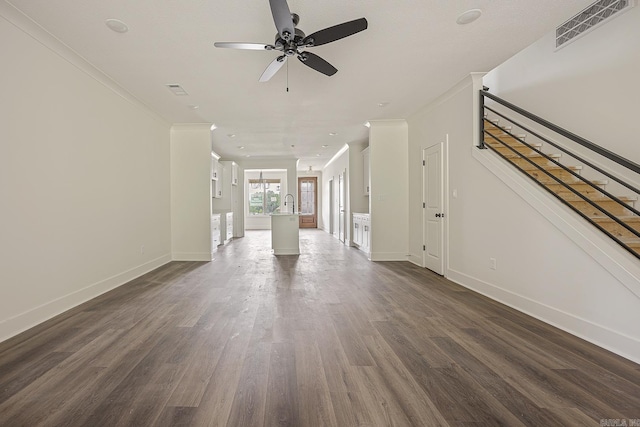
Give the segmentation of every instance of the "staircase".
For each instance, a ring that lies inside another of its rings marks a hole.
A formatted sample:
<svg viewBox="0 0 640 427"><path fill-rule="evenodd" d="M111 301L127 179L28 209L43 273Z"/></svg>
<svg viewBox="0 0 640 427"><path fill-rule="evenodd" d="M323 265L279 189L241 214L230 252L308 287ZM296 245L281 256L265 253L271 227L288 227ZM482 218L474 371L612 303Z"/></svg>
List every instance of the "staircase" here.
<svg viewBox="0 0 640 427"><path fill-rule="evenodd" d="M632 186L576 155L571 151L542 136L483 103L482 131L483 135L481 148L490 149L576 212L580 216L607 235L640 260L640 213L635 206L639 192ZM494 100L499 98L484 91L480 92ZM589 180L582 175L585 168L589 170ZM527 115L527 119L540 119L535 115ZM521 115L523 110L509 104ZM594 146L603 151L600 147Z"/></svg>

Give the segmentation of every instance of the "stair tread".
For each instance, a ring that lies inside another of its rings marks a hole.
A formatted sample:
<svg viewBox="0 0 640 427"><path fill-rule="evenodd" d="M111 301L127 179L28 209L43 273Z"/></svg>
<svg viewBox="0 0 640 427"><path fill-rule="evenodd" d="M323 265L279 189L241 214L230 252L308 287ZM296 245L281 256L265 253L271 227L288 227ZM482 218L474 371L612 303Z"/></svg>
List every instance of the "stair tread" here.
<svg viewBox="0 0 640 427"><path fill-rule="evenodd" d="M510 136L516 136L523 135L527 136L524 134L514 134L512 133L512 129L508 128L495 127L491 127L485 126L484 131L489 134L499 136L499 135Z"/></svg>
<svg viewBox="0 0 640 427"><path fill-rule="evenodd" d="M573 186L576 185L589 185L589 182L597 186L603 185L607 185L609 181L603 180L592 180L588 182L586 181L579 181L565 184ZM554 185L555 186L561 186L564 184L556 183L549 183L548 186Z"/></svg>
<svg viewBox="0 0 640 427"><path fill-rule="evenodd" d="M501 132L500 133L492 132L486 132L484 135L485 140L491 140L495 141L496 140L492 137L499 138L509 139L516 140L525 140L526 138L526 134L514 134L514 135ZM543 144L540 142L535 142L538 144Z"/></svg>
<svg viewBox="0 0 640 427"><path fill-rule="evenodd" d="M627 245L627 246L636 247L640 247L640 238L636 237L624 237L618 239Z"/></svg>
<svg viewBox="0 0 640 427"><path fill-rule="evenodd" d="M494 145L500 147L506 148L508 146L512 147L516 147L520 146L523 148L527 148L531 147L538 148L542 147L542 143L529 143L525 144L520 141L517 141L517 144L510 144L509 142L501 141L505 143L504 144L498 141L490 139L485 139L485 143L490 145Z"/></svg>
<svg viewBox="0 0 640 427"><path fill-rule="evenodd" d="M540 154L520 155L516 155L515 153L511 154L509 153L505 155L507 157L524 158L524 157L529 158L545 158L547 157L556 159L561 157L561 154L553 153L555 154L546 154L546 157Z"/></svg>
<svg viewBox="0 0 640 427"><path fill-rule="evenodd" d="M640 216L634 215L624 215L620 216L616 216L616 218L625 223L639 223L640 225ZM591 219L595 222L615 222L615 220L607 216L593 216L589 218Z"/></svg>
<svg viewBox="0 0 640 427"><path fill-rule="evenodd" d="M575 171L582 170L582 166L567 166L563 167L555 165L549 166L544 166L536 167L532 165L528 164L526 165L520 166L522 169L529 170L529 169L534 170L563 170L566 168L570 170Z"/></svg>
<svg viewBox="0 0 640 427"><path fill-rule="evenodd" d="M594 202L607 201L613 201L613 199L606 197L599 196L597 197L588 197L589 200ZM624 202L632 201L636 201L638 197L632 196L616 196L618 199ZM584 201L584 199L574 195L569 195L564 197L565 200L570 201Z"/></svg>

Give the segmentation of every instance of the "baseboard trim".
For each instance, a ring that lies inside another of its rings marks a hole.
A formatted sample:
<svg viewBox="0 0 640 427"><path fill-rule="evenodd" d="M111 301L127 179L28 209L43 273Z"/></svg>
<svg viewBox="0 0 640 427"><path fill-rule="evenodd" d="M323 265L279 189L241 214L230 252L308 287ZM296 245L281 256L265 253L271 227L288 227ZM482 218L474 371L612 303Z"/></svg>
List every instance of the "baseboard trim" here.
<svg viewBox="0 0 640 427"><path fill-rule="evenodd" d="M371 261L407 261L407 256L405 252L400 253L384 252L371 252L370 257Z"/></svg>
<svg viewBox="0 0 640 427"><path fill-rule="evenodd" d="M412 254L409 254L407 260L413 264L420 267L424 267L422 264L423 260L420 256Z"/></svg>
<svg viewBox="0 0 640 427"><path fill-rule="evenodd" d="M455 270L448 269L446 278L466 288L479 293L503 304L555 327L628 359L636 363L640 363L640 341L634 338L590 321L533 300Z"/></svg>
<svg viewBox="0 0 640 427"><path fill-rule="evenodd" d="M208 253L190 252L176 252L172 254L171 261L204 261L206 262L211 261L212 257L211 253L207 252Z"/></svg>
<svg viewBox="0 0 640 427"><path fill-rule="evenodd" d="M8 319L0 321L0 343L79 305L131 281L132 280L166 264L172 261L170 255L166 254L148 262L87 286L64 296L60 297L34 308Z"/></svg>

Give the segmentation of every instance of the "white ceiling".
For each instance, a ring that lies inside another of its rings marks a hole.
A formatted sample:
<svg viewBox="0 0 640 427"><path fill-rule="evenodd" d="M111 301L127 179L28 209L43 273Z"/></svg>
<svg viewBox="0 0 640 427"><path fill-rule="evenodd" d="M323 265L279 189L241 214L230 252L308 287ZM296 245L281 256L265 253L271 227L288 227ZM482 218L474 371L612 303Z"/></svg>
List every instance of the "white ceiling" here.
<svg viewBox="0 0 640 427"><path fill-rule="evenodd" d="M286 65L268 83L259 83L258 79L268 64L277 56L277 52L219 49L213 46L214 41L273 43L276 32L268 0L54 0L6 0L118 83L125 89L171 123L215 123L218 128L212 133L215 152L228 159L285 157L300 159L299 168L306 171L310 165L319 170L345 143L367 140L367 130L362 124L369 120L406 118L436 98L471 72L488 71L590 4L587 0L288 0L290 10L300 15L299 28L308 34L333 25L362 17L368 19L369 29L350 37L310 49L340 70L330 78L305 66L295 59L288 61L288 93ZM476 22L463 26L455 23L460 12L479 7L484 13ZM121 34L111 31L104 23L109 17L118 19L128 24L129 32ZM178 83L188 92L188 96L176 96L164 86Z"/></svg>

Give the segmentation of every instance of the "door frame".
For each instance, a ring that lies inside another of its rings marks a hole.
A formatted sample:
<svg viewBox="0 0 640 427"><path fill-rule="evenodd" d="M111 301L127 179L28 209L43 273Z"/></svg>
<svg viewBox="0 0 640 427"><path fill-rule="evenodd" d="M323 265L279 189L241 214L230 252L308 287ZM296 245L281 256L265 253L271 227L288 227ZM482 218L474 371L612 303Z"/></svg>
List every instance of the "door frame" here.
<svg viewBox="0 0 640 427"><path fill-rule="evenodd" d="M306 177L298 177L298 195L299 211L301 211L301 205L302 195L301 193L302 189L301 182L305 180L310 180L314 182L314 213L313 215L315 219L314 222L314 226L312 227L303 226L303 217L308 215L304 215L300 214L299 219L299 228L318 228L318 177L314 176L308 176Z"/></svg>
<svg viewBox="0 0 640 427"><path fill-rule="evenodd" d="M425 164L426 158L426 150L439 146L441 155L440 164L441 168L441 208L444 215L442 222L441 244L440 251L441 256L440 265L440 271L434 271L438 274L445 276L448 268L448 247L449 208L448 158L449 134L446 133L442 141L428 146L421 147L423 164L422 173L422 198L423 206L426 206L426 193L427 171ZM422 208L422 242L425 249L427 245L426 208ZM427 251L423 249L422 264L422 268L427 268Z"/></svg>

